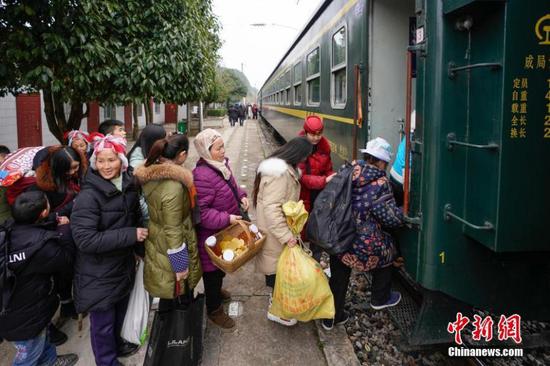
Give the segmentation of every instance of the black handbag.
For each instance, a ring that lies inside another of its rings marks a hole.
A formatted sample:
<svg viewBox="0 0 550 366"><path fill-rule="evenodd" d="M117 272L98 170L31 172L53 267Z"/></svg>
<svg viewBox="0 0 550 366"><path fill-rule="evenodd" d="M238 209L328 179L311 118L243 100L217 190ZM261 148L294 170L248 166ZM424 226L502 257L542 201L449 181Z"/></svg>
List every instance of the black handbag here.
<svg viewBox="0 0 550 366"><path fill-rule="evenodd" d="M180 295L179 284L176 280L176 294L175 303L173 309L166 311L155 311L154 318L144 362L143 366L162 366L167 365L196 366L200 364L202 356L203 342L203 328L205 299L203 293L194 298L192 291L186 286L186 294L188 301L182 304Z"/></svg>

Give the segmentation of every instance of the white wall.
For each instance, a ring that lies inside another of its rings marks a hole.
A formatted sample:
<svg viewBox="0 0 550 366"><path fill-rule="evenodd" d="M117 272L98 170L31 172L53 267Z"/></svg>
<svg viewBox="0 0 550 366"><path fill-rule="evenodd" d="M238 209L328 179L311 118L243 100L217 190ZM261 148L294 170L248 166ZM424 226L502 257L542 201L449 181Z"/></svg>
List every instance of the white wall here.
<svg viewBox="0 0 550 366"><path fill-rule="evenodd" d="M17 114L16 109L16 97L10 94L0 99L0 145L5 145L12 151L18 148ZM40 99L41 104L42 136L42 144L45 146L59 144L58 141L49 130L43 106L42 93ZM161 102L160 109L160 113L154 113L154 123L159 123L161 124L165 122L165 105ZM116 106L116 119L124 121L124 106ZM178 109L177 119L186 118L186 105L180 105ZM140 128L142 128L146 125L144 112L138 119ZM104 108L100 106L99 111L99 120L100 124L105 119L104 112ZM87 118L82 119L80 130L87 131Z"/></svg>
<svg viewBox="0 0 550 366"><path fill-rule="evenodd" d="M177 120L186 119L187 117L187 104L183 104L183 105L178 106Z"/></svg>
<svg viewBox="0 0 550 366"><path fill-rule="evenodd" d="M16 98L10 94L5 97L0 98L0 144L5 145L12 151L18 148L18 144L16 111Z"/></svg>

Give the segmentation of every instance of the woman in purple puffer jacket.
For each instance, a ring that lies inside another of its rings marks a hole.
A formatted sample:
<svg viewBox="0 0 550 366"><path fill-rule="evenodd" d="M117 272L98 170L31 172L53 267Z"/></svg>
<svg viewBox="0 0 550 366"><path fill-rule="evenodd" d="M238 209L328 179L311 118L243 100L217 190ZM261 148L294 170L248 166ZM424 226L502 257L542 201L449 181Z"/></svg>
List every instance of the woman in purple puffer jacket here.
<svg viewBox="0 0 550 366"><path fill-rule="evenodd" d="M201 215L201 222L198 226L197 236L205 290L207 313L210 320L220 327L228 329L234 327L235 323L224 311L222 301L229 300L230 294L222 288L223 278L226 274L213 265L204 247L206 238L216 233L239 220L241 208L247 212L249 204L245 192L239 188L229 166L228 160L225 156L224 142L221 135L213 129L205 129L195 137L194 144L200 157L193 172L194 181L197 193Z"/></svg>

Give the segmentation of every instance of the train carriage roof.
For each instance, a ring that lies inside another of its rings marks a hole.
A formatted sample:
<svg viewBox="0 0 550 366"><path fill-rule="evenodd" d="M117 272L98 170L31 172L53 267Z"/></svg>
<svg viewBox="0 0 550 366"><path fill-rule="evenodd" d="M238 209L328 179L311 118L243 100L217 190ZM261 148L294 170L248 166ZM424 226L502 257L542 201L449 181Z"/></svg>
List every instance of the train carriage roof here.
<svg viewBox="0 0 550 366"><path fill-rule="evenodd" d="M260 89L262 91L266 84L275 73L281 65L286 58L312 26L316 20L324 11L333 0L323 0L319 5L305 24L305 25L293 42L289 48L284 54L270 75L266 79Z"/></svg>

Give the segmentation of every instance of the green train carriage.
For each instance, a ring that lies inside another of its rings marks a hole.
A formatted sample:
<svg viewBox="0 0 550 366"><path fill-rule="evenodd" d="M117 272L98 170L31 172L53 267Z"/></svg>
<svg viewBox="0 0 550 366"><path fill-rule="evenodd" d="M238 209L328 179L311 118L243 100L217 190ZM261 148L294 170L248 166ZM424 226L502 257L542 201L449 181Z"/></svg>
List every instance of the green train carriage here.
<svg viewBox="0 0 550 366"><path fill-rule="evenodd" d="M501 314L517 313L527 319L550 320L549 206L550 201L550 119L550 5L542 1L404 0L335 0L323 2L260 90L262 117L286 139L294 137L300 129L304 116L314 113L325 119L325 134L331 142L335 165L351 159L355 138L361 146L371 137L382 136L396 148L406 131L407 101L416 111L416 131L410 145L412 160L407 226L399 235L400 248L406 260L407 273L424 291L424 300L411 341L418 344L436 343L451 340L444 327L467 304ZM361 109L364 123L355 130L354 125ZM416 56L407 61L407 50L413 50Z"/></svg>

